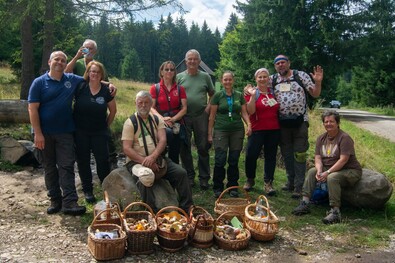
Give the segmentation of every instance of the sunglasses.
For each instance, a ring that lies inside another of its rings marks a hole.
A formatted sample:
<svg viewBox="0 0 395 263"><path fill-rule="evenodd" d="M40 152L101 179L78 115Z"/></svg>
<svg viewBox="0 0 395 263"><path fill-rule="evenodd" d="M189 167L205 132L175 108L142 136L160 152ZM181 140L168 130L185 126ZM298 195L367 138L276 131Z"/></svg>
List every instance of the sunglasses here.
<svg viewBox="0 0 395 263"><path fill-rule="evenodd" d="M169 72L173 72L176 70L173 68L169 69L171 68L166 68L162 70L164 70L164 71Z"/></svg>

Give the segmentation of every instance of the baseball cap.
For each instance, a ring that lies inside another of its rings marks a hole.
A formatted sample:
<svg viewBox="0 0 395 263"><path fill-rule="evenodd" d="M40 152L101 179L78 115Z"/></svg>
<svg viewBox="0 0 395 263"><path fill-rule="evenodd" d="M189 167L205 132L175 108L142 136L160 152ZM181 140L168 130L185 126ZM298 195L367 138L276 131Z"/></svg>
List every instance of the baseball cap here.
<svg viewBox="0 0 395 263"><path fill-rule="evenodd" d="M153 171L151 169L140 164L135 164L132 169L132 173L139 178L140 182L145 186L147 187L151 187L153 184L155 179L155 175Z"/></svg>

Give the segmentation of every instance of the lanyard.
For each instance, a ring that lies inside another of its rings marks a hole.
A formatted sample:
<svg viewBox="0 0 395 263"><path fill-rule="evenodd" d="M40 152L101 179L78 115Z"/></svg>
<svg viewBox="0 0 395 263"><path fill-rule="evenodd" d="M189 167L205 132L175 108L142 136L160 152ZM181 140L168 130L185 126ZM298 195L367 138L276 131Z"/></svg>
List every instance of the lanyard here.
<svg viewBox="0 0 395 263"><path fill-rule="evenodd" d="M226 96L227 100L228 108L228 112L229 120L232 121L233 121L232 113L233 109L234 95L233 91L232 94L232 96L228 96L225 91L223 91L225 96Z"/></svg>

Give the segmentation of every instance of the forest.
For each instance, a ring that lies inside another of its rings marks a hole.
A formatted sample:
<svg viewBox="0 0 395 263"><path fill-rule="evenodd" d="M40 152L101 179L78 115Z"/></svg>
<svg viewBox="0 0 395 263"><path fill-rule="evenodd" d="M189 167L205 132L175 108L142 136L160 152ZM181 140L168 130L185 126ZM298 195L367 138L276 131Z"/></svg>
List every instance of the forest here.
<svg viewBox="0 0 395 263"><path fill-rule="evenodd" d="M140 21L136 20L136 15L140 12L152 8L171 7L175 10L186 11L178 0L126 0L108 1L86 0L0 0L0 62L11 66L21 84L20 99L26 99L30 85L33 79L48 69L47 61L50 53L54 50L64 50L71 60L86 38L95 39L99 48L96 58L105 65L110 77L150 83L158 81L157 72L161 63L166 60L171 60L178 64L183 60L186 51L192 48L199 50L203 60L215 73L218 78L224 70L232 70L235 74L238 89L242 89L246 83L253 82L253 75L256 69L264 66L274 73L273 60L277 54L286 54L290 59L292 68L311 73L314 65L321 65L324 69L324 80L321 98L327 101L338 99L345 105L350 104L374 107L393 107L395 99L395 0L374 0L370 1L350 0L261 0L235 1L236 12L228 18L228 24L224 32L211 31L206 22L201 26L195 23L188 27L183 16L173 19L170 14L161 17L158 24L146 20Z"/></svg>

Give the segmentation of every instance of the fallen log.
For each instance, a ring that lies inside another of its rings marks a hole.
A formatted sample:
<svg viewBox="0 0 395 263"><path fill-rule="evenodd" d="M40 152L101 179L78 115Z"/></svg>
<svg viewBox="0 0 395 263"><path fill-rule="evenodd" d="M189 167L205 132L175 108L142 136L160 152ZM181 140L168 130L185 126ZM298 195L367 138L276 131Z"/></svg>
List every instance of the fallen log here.
<svg viewBox="0 0 395 263"><path fill-rule="evenodd" d="M29 123L28 104L27 100L0 100L0 122L3 123Z"/></svg>

